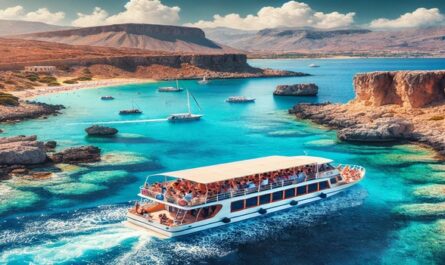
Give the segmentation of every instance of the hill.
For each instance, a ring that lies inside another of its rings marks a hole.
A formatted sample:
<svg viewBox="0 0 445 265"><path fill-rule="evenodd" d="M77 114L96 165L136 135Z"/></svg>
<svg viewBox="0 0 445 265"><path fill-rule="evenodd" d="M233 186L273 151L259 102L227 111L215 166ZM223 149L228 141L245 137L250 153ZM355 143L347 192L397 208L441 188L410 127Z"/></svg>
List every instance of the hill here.
<svg viewBox="0 0 445 265"><path fill-rule="evenodd" d="M238 29L231 32L228 28L221 32L221 29L206 29L207 34L216 41L236 48L254 53L298 53L304 55L312 54L323 55L350 55L373 56L401 56L405 55L412 56L420 55L433 56L445 56L445 27L435 27L437 28L409 29L394 31L372 31L363 29L319 30L308 28L301 29L287 28L264 29L253 34L249 31L246 31L243 38L232 38L229 36L244 35Z"/></svg>
<svg viewBox="0 0 445 265"><path fill-rule="evenodd" d="M74 45L102 46L118 48L134 48L138 49L162 51L188 53L211 54L220 53L235 53L239 51L227 46L218 44L211 40L207 39L203 31L197 28L174 26L143 24L120 24L116 25L111 25L56 31L46 32L13 36L17 38L69 44Z"/></svg>
<svg viewBox="0 0 445 265"><path fill-rule="evenodd" d="M63 30L72 28L73 27L59 26L38 22L21 21L15 20L0 20L0 36L4 36L16 34L24 34L40 32L54 31L59 30Z"/></svg>

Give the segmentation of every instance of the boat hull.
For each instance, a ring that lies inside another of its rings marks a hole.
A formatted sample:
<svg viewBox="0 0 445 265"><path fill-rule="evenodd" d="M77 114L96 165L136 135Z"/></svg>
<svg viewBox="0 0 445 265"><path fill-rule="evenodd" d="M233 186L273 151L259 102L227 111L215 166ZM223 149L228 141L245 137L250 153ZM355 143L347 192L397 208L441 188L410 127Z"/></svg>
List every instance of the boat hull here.
<svg viewBox="0 0 445 265"><path fill-rule="evenodd" d="M275 202L250 208L235 212L230 212L231 202L241 199L239 198L235 198L217 202L223 206L221 211L217 215L212 218L194 223L175 227L169 227L148 221L144 218L131 213L127 213L128 222L138 226L155 232L156 233L168 238L182 236L193 233L249 219L299 206L321 200L335 195L358 183L359 181L356 182L345 184L321 191L312 193Z"/></svg>

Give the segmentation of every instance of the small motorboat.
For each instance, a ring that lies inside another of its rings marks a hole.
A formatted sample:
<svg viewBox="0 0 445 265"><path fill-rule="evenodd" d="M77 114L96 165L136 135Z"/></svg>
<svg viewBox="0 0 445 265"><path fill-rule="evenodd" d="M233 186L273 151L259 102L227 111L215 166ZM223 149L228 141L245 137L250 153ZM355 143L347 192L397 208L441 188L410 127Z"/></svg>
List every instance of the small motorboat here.
<svg viewBox="0 0 445 265"><path fill-rule="evenodd" d="M122 115L140 114L143 114L141 113L143 112L138 109L126 109L128 110L123 110L119 111L119 114Z"/></svg>
<svg viewBox="0 0 445 265"><path fill-rule="evenodd" d="M256 99L254 98L250 98L242 96L232 96L228 98L227 97L226 102L231 103L251 103L255 102Z"/></svg>
<svg viewBox="0 0 445 265"><path fill-rule="evenodd" d="M114 97L112 96L103 96L102 95L101 100L114 100Z"/></svg>
<svg viewBox="0 0 445 265"><path fill-rule="evenodd" d="M321 67L319 65L312 63L308 66L314 68Z"/></svg>
<svg viewBox="0 0 445 265"><path fill-rule="evenodd" d="M191 112L190 101L190 93L187 89L187 104L188 112L186 113L171 114L171 115L167 117L167 120L171 122L191 121L193 121L200 120L203 115L198 114L194 114ZM193 98L196 103L196 105L197 105L199 109L200 107L196 99L192 96Z"/></svg>
<svg viewBox="0 0 445 265"><path fill-rule="evenodd" d="M207 84L208 84L209 81L207 79L205 75L202 80L198 81L198 83L202 85Z"/></svg>
<svg viewBox="0 0 445 265"><path fill-rule="evenodd" d="M183 91L183 89L179 87L178 80L176 80L176 87L168 86L170 87L160 87L158 88L158 92L179 92Z"/></svg>

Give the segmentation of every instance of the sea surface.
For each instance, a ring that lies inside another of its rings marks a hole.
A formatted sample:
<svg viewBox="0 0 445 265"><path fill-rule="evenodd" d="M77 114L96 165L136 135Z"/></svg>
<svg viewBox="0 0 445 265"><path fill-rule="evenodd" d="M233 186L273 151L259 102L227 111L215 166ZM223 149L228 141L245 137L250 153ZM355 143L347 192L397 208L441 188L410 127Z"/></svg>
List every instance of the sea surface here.
<svg viewBox="0 0 445 265"><path fill-rule="evenodd" d="M0 264L322 264L445 264L445 164L436 160L434 151L409 144L372 146L341 143L337 141L335 131L297 120L286 112L297 102L347 102L354 97L352 79L355 73L382 70L409 70L445 69L445 59L353 59L347 60L250 60L253 66L308 72L308 77L213 80L208 85L200 85L195 81L179 80L180 86L189 89L199 102L200 109L192 102L193 112L205 114L200 122L172 124L164 120L169 114L186 111L186 93L157 93L158 86L175 85L171 82L130 85L85 90L42 96L37 100L67 106L62 115L1 126L6 132L1 136L37 134L40 140L56 140L60 148L89 144L99 146L103 152L103 161L95 164L79 166L59 165L64 170L45 180L13 179L0 182ZM123 226L126 210L137 198L138 189L148 174L270 155L300 155L304 154L332 158L338 163L359 164L367 168L367 176L360 184L337 196L312 204L172 240L160 240ZM319 96L312 98L272 97L275 85L313 82L320 86ZM115 138L94 138L85 136L84 128L97 123L105 123L120 130ZM224 100L233 94L257 98L254 104L227 104ZM119 116L118 111L133 106L140 108L144 113L138 116ZM115 101L100 101L102 95L115 96ZM307 67L312 63L319 64L319 68Z"/></svg>

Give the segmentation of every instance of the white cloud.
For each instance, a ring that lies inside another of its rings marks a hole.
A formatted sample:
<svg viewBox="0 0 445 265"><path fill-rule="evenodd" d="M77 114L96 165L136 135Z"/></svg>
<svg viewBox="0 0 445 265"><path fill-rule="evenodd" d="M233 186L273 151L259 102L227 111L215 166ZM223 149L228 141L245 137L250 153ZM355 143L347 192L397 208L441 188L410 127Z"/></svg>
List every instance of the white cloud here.
<svg viewBox="0 0 445 265"><path fill-rule="evenodd" d="M370 28L400 28L421 27L432 26L440 24L444 22L445 18L443 14L441 14L438 8L433 8L429 9L423 8L419 8L411 13L406 13L402 15L398 18L392 20L384 18L380 18L372 21L370 24Z"/></svg>
<svg viewBox="0 0 445 265"><path fill-rule="evenodd" d="M250 14L244 17L234 13L223 16L219 15L214 15L213 20L209 21L201 20L195 23L188 23L187 26L192 26L204 28L227 27L241 29L248 29L255 30L267 28L282 27L304 27L306 26L325 29L347 27L353 24L355 13L352 12L344 14L338 12L326 13L314 11L308 4L294 1L290 1L279 7L273 7L269 6L261 8L256 15Z"/></svg>
<svg viewBox="0 0 445 265"><path fill-rule="evenodd" d="M99 7L95 7L94 11L90 14L77 13L78 18L72 22L72 25L78 27L86 27L99 25L104 24L105 19L108 17L108 13L104 10Z"/></svg>
<svg viewBox="0 0 445 265"><path fill-rule="evenodd" d="M59 22L65 18L65 13L63 12L53 12L55 13L50 12L47 8L40 8L40 9L30 12L25 15L25 20L32 21L38 21L47 23L52 24L58 23Z"/></svg>
<svg viewBox="0 0 445 265"><path fill-rule="evenodd" d="M178 23L180 17L179 16L180 8L176 6L171 7L164 5L158 0L130 0L125 5L125 10L119 13L109 16L106 11L98 7L97 6L91 14L86 14L78 13L78 18L72 22L72 26L90 26L110 24L129 23L138 23L161 24L174 24Z"/></svg>
<svg viewBox="0 0 445 265"><path fill-rule="evenodd" d="M43 22L51 24L57 23L65 18L65 12L55 12L53 13L46 8L41 8L37 10L26 13L24 8L19 5L17 6L11 7L4 9L0 9L0 19L6 19L21 20L32 21Z"/></svg>

